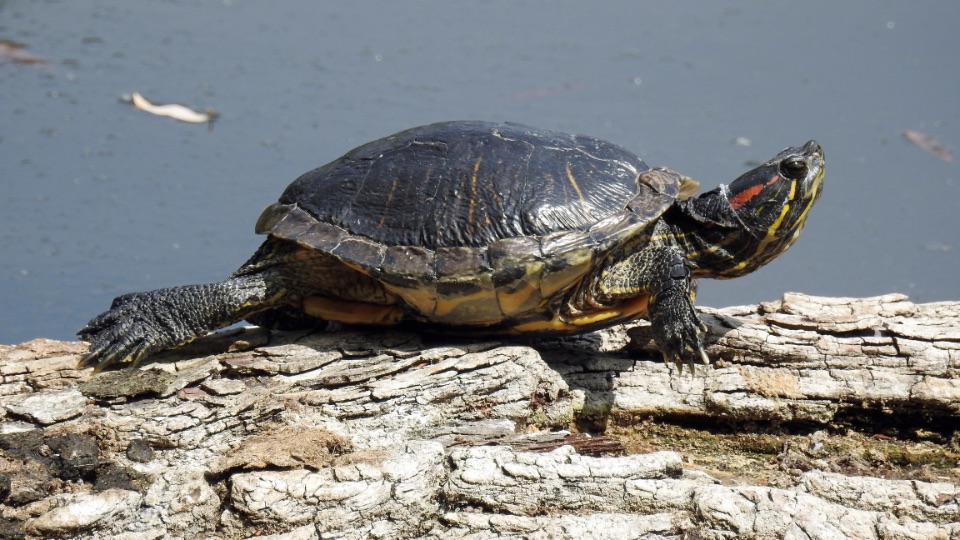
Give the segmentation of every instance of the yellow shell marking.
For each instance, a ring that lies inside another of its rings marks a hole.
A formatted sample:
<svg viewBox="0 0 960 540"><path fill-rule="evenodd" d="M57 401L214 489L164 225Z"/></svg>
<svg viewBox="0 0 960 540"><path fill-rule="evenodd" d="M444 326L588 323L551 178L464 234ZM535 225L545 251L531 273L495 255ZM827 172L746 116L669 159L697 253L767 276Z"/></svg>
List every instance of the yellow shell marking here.
<svg viewBox="0 0 960 540"><path fill-rule="evenodd" d="M555 314L552 319L525 323L514 326L513 330L519 333L554 332L580 332L591 326L607 323L634 319L647 313L649 297L644 295L639 297L626 300L612 307L600 309L572 317L563 317L559 314Z"/></svg>
<svg viewBox="0 0 960 540"><path fill-rule="evenodd" d="M579 330L578 327L564 322L557 316L550 320L536 321L517 325L512 328L517 334L534 333L569 332Z"/></svg>
<svg viewBox="0 0 960 540"><path fill-rule="evenodd" d="M501 288L496 291L497 299L501 313L506 316L510 316L527 312L535 309L542 299L539 283L532 283L524 279L518 287L514 290L509 292Z"/></svg>
<svg viewBox="0 0 960 540"><path fill-rule="evenodd" d="M473 220L475 207L477 196L477 176L480 165L482 161L482 157L479 157L475 163L471 177L471 192L468 211L468 224L472 232L474 228Z"/></svg>
<svg viewBox="0 0 960 540"><path fill-rule="evenodd" d="M426 314L433 313L437 306L438 302L438 296L435 290L427 288L416 288L410 289L384 284L384 287L391 292L401 297L416 310L421 313Z"/></svg>
<svg viewBox="0 0 960 540"><path fill-rule="evenodd" d="M585 274L589 271L593 263L593 254L588 250L580 250L563 255L569 265L557 271L546 273L541 277L541 294L543 298L550 298L559 291L578 281Z"/></svg>
<svg viewBox="0 0 960 540"><path fill-rule="evenodd" d="M576 193L583 207L585 213L587 213L587 204L579 187L575 179L570 166L570 162L566 162L566 171L567 177L569 181Z"/></svg>
<svg viewBox="0 0 960 540"><path fill-rule="evenodd" d="M503 315L494 295L489 291L478 291L471 294L459 296L439 296L433 314L430 319L446 323L464 323L475 324L496 323L503 319Z"/></svg>

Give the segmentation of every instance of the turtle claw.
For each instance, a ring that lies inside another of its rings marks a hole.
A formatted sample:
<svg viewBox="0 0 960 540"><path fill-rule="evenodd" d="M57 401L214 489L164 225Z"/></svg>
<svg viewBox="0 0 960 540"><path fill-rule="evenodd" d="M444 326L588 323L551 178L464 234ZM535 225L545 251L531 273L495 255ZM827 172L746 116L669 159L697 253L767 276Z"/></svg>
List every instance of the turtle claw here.
<svg viewBox="0 0 960 540"><path fill-rule="evenodd" d="M110 337L102 335L96 336L84 336L83 338L91 343L90 352L83 357L78 364L78 368L94 367L93 372L96 373L115 364L127 363L132 367L137 366L141 360L151 352L150 342L142 339L138 340L127 335L123 335L117 339L110 341ZM113 329L107 329L109 333L114 334ZM135 335L139 332L133 331L131 334Z"/></svg>
<svg viewBox="0 0 960 540"><path fill-rule="evenodd" d="M164 328L163 323L152 311L153 302L149 292L142 294L130 294L118 297L113 302L109 310L92 319L78 334L81 339L90 343L89 352L79 361L78 368L94 367L94 372L98 372L114 364L125 363L135 366L144 358L150 354L167 347L158 346L156 337L162 334Z"/></svg>
<svg viewBox="0 0 960 540"><path fill-rule="evenodd" d="M700 343L698 339L696 344L685 344L683 349L679 351L674 349L665 349L662 351L664 362L667 366L676 365L680 375L682 375L684 370L684 365L688 366L691 376L696 375L696 365L699 363L705 365L710 365L710 359Z"/></svg>
<svg viewBox="0 0 960 540"><path fill-rule="evenodd" d="M662 353L664 361L668 366L672 364L677 366L679 372L682 376L684 365L688 366L692 377L695 373L695 367L698 363L706 365L710 364L710 359L702 345L702 337L707 331L707 327L700 319L693 307L688 310L683 310L679 320L667 321L662 321L660 325L656 325L654 337Z"/></svg>
<svg viewBox="0 0 960 540"><path fill-rule="evenodd" d="M145 347L135 342L136 340L128 335L122 335L125 329L111 326L98 331L80 334L81 339L90 342L90 351L82 357L78 365L79 368L93 367L95 373L100 371L112 365L129 361L134 364L143 356Z"/></svg>

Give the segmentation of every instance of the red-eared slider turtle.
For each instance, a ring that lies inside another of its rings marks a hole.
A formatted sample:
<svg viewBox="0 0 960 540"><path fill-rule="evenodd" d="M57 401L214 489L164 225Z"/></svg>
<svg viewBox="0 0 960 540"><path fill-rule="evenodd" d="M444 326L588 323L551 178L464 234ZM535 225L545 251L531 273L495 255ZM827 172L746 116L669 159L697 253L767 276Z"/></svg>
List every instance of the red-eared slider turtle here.
<svg viewBox="0 0 960 540"><path fill-rule="evenodd" d="M100 368L122 360L136 363L154 352L179 346L213 330L244 319L286 327L333 322L380 325L411 324L431 331L481 335L570 334L594 330L640 317L649 318L665 360L689 364L709 361L701 346L702 325L693 305L696 278L732 278L752 272L785 251L797 239L808 213L821 191L825 160L817 142L786 150L732 182L695 197L697 183L667 168L650 168L632 153L610 142L515 124L457 121L418 127L358 147L337 160L302 175L260 217L255 231L268 237L257 252L229 278L219 283L168 288L116 297L110 310L92 319L78 334L91 345L80 365Z"/></svg>

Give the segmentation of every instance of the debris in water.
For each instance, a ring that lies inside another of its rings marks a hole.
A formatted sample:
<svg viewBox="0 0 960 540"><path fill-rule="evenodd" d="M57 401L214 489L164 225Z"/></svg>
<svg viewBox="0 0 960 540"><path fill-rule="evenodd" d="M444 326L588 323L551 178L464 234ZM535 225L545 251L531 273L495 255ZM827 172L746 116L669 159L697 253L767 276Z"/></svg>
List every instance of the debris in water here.
<svg viewBox="0 0 960 540"><path fill-rule="evenodd" d="M940 159L946 162L953 162L953 156L949 149L934 137L918 131L906 129L901 132L905 138L919 147L931 153Z"/></svg>
<svg viewBox="0 0 960 540"><path fill-rule="evenodd" d="M923 245L925 250L933 252L949 252L952 248L950 244L939 242L929 242Z"/></svg>
<svg viewBox="0 0 960 540"><path fill-rule="evenodd" d="M135 108L155 115L168 117L187 123L207 123L211 124L218 116L218 114L209 109L205 112L201 113L180 104L171 104L157 105L150 102L137 92L133 92L128 99L124 96L123 100L132 103Z"/></svg>
<svg viewBox="0 0 960 540"><path fill-rule="evenodd" d="M0 64L9 61L15 63L29 65L35 65L46 64L47 60L43 58L27 52L24 45L10 40L0 40Z"/></svg>

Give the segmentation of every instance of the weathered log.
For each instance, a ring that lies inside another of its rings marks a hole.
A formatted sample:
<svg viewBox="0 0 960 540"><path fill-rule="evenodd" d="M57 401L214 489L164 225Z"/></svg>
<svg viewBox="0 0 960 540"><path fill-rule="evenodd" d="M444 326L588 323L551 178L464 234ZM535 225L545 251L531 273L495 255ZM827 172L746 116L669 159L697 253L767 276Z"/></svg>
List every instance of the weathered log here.
<svg viewBox="0 0 960 540"><path fill-rule="evenodd" d="M960 302L915 305L899 294L867 299L817 298L788 293L781 301L704 312L712 365L681 375L650 347L648 326L636 325L561 341L533 344L443 341L400 332L268 333L258 329L229 330L154 359L146 366L92 375L75 367L83 344L37 340L0 350L0 537L167 538L458 538L756 538L960 538ZM776 482L756 476L721 474L703 464L743 459L739 454L696 448L714 434L747 446L776 445L766 464L778 474ZM622 448L650 447L653 432L623 438L632 427L672 426L692 435L679 450L624 454ZM853 437L864 449L859 455L825 454L835 437ZM902 461L880 459L871 444L882 445ZM607 428L611 436L559 431Z"/></svg>

